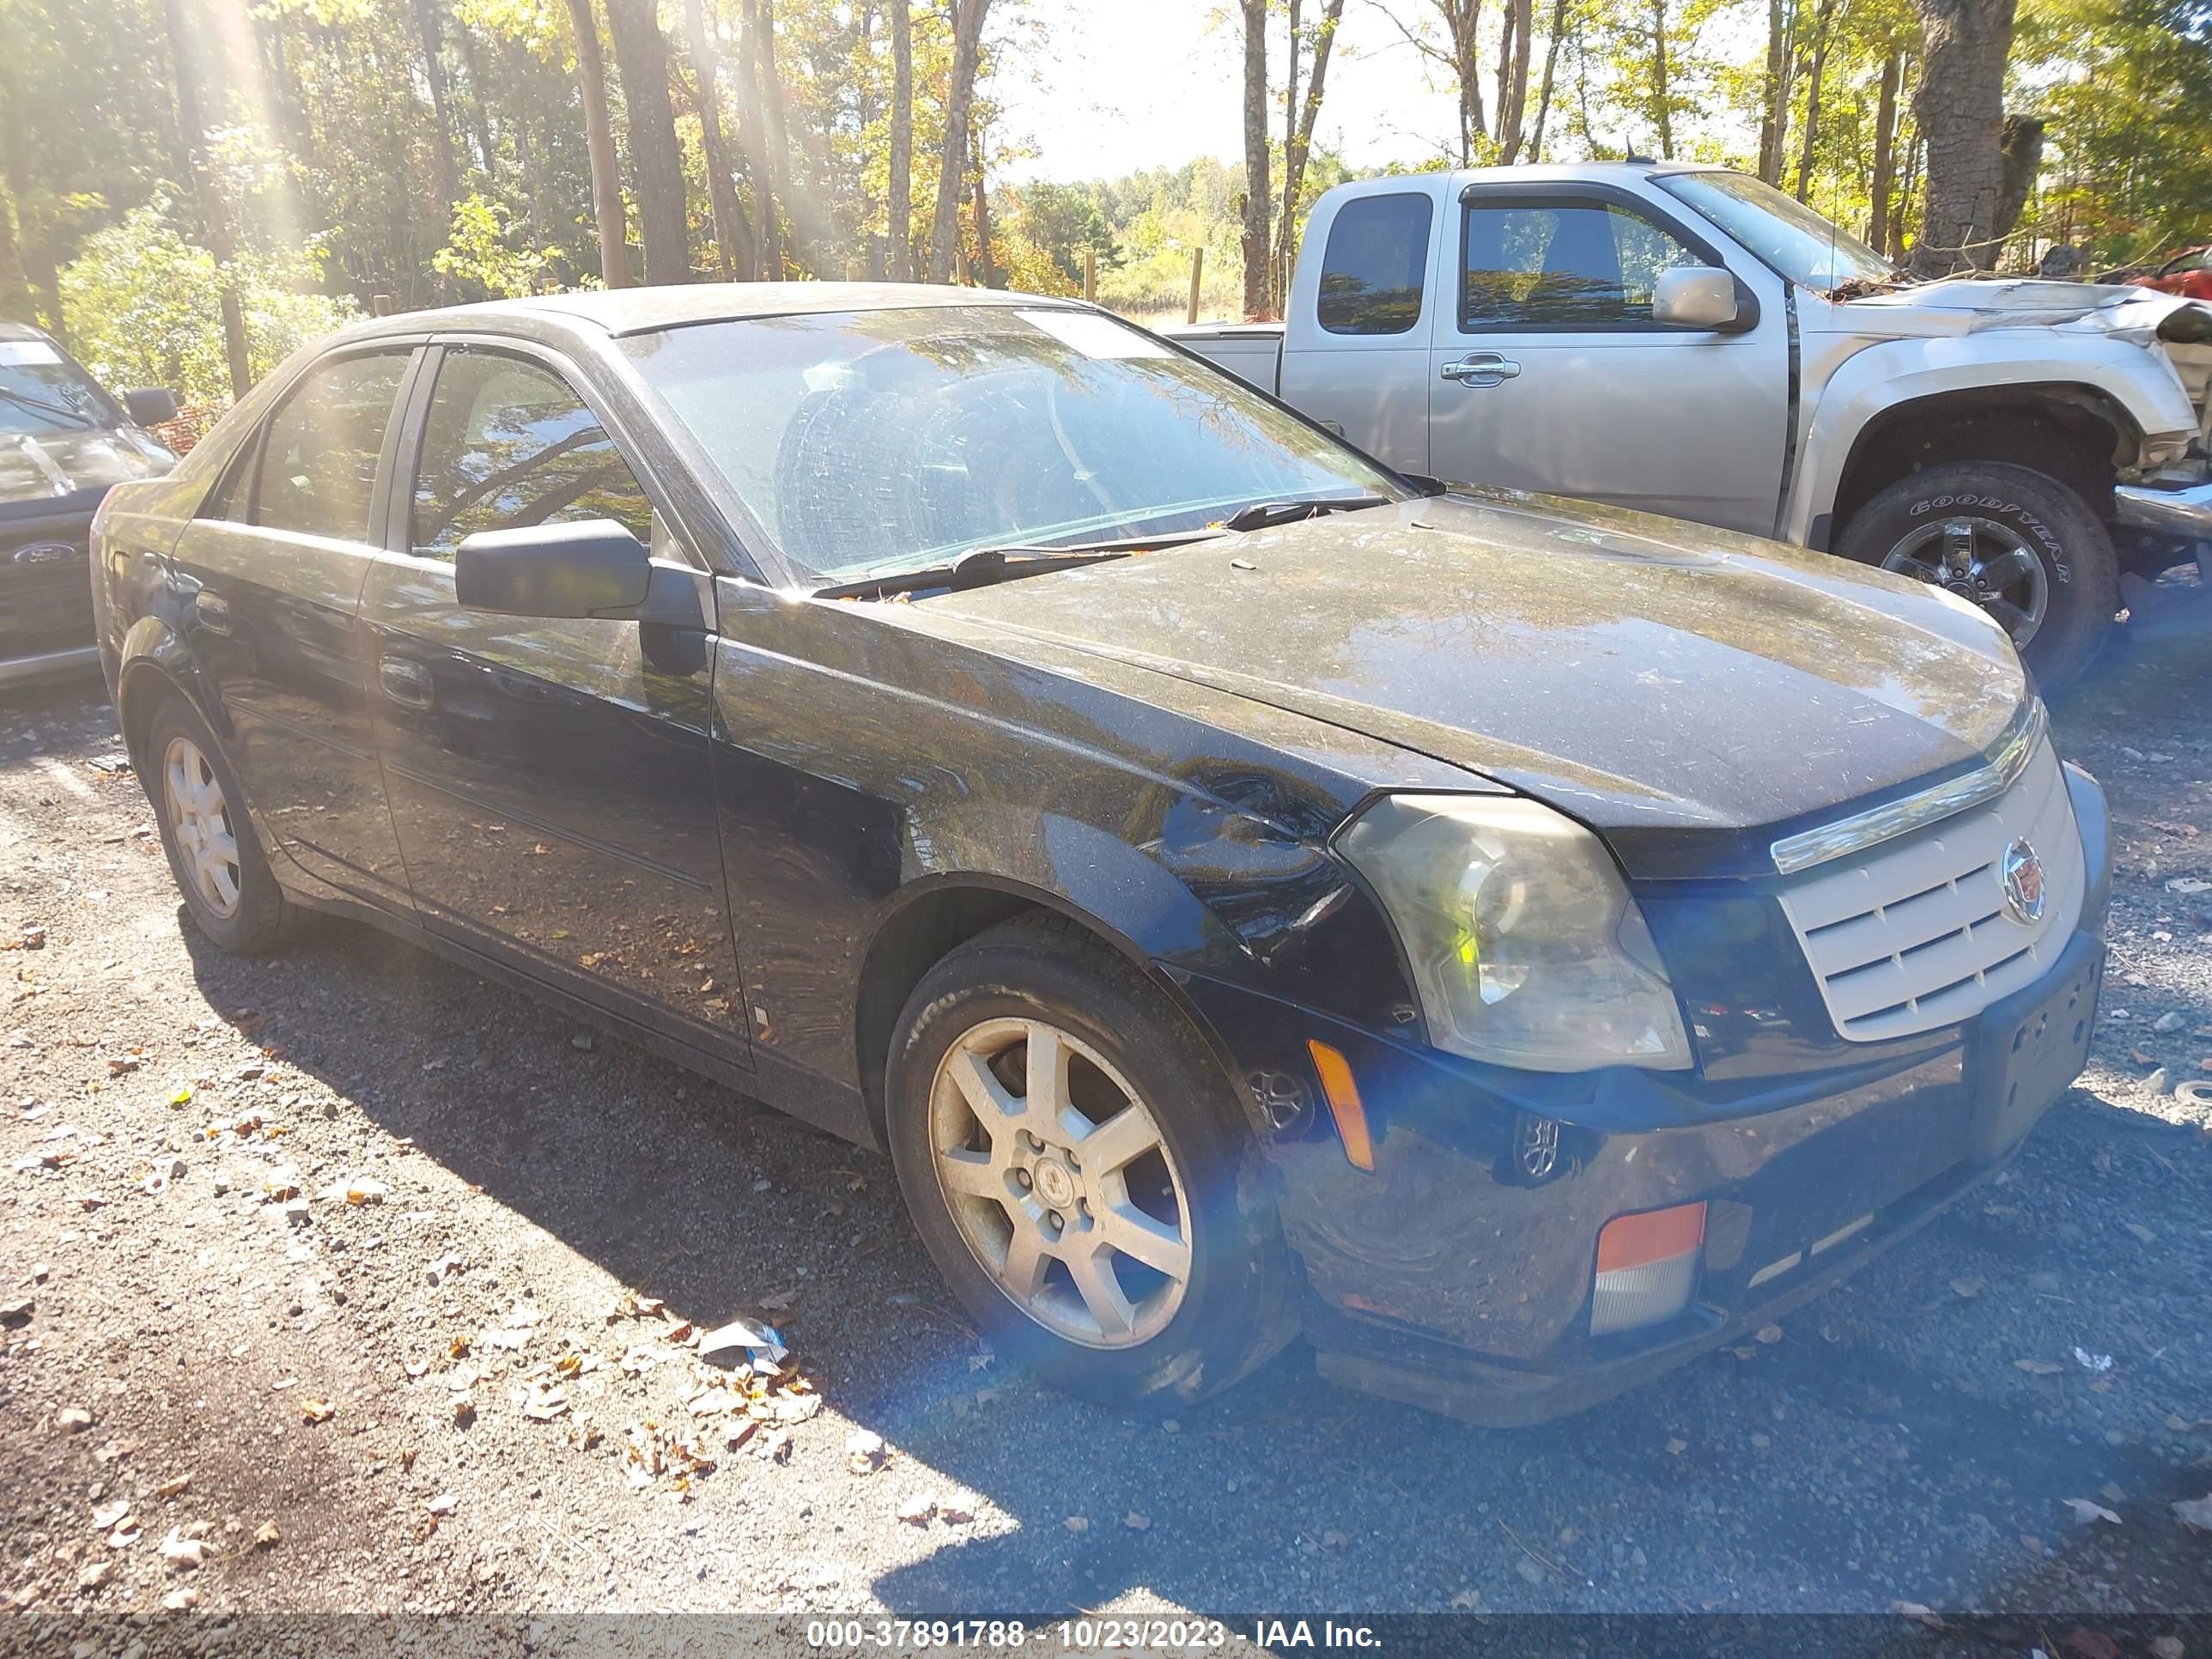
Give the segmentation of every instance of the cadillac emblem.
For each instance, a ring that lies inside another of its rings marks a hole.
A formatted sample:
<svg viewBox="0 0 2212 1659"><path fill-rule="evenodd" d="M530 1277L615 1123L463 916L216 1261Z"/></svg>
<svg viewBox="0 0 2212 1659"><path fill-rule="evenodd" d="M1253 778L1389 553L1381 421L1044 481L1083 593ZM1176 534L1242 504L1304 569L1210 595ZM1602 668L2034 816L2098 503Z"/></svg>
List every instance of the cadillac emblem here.
<svg viewBox="0 0 2212 1659"><path fill-rule="evenodd" d="M2025 837L2013 841L2001 858L1998 870L2004 911L2012 920L2026 926L2040 920L2045 908L2046 890L2044 867L2033 845Z"/></svg>

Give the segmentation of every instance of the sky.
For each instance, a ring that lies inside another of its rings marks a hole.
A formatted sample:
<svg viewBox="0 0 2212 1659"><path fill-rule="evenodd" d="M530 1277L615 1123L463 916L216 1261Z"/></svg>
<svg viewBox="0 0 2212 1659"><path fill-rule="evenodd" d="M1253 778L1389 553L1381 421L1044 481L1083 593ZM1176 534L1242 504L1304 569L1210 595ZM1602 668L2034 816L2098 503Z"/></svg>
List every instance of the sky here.
<svg viewBox="0 0 2212 1659"><path fill-rule="evenodd" d="M1013 179L1106 178L1209 155L1242 165L1241 39L1232 0L1032 0L1011 19L1021 36L991 91L1005 107L1007 138L1024 138L1036 154L1006 170ZM1436 86L1432 70L1374 3L1348 5L1331 58L1316 141L1341 150L1355 168L1423 161L1443 154L1456 127L1456 96ZM1279 126L1282 46L1279 38L1270 58L1271 128ZM1395 9L1411 21L1426 8L1402 0Z"/></svg>

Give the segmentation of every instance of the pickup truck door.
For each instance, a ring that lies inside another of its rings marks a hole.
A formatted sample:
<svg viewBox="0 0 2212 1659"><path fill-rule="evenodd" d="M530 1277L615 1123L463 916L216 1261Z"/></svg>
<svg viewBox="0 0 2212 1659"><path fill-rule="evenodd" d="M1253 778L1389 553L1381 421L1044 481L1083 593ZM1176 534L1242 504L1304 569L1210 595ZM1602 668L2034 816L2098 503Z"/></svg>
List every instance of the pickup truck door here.
<svg viewBox="0 0 2212 1659"><path fill-rule="evenodd" d="M1431 472L1448 480L1494 484L1591 500L1760 534L1773 534L1786 462L1790 419L1788 323L1781 283L1762 267L1735 270L1740 286L1759 301L1755 325L1733 332L1662 325L1652 318L1653 284L1666 269L1729 264L1698 231L1628 191L1601 186L1474 186L1448 205L1434 268L1430 356Z"/></svg>

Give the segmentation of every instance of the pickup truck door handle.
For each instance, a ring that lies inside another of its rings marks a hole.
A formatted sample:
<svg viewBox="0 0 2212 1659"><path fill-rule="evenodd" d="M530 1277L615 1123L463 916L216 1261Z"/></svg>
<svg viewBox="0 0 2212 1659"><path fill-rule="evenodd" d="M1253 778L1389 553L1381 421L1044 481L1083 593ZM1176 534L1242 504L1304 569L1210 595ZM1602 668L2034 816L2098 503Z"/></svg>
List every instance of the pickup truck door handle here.
<svg viewBox="0 0 2212 1659"><path fill-rule="evenodd" d="M395 702L414 710L428 710L433 707L435 690L429 672L422 665L405 659L386 655L380 659L378 671L380 684L386 696Z"/></svg>
<svg viewBox="0 0 2212 1659"><path fill-rule="evenodd" d="M218 593L202 588L194 595L193 608L198 622L210 633L227 635L232 632L233 622L230 606Z"/></svg>
<svg viewBox="0 0 2212 1659"><path fill-rule="evenodd" d="M1455 362L1444 364L1439 372L1442 378L1476 387L1494 386L1521 374L1521 365L1495 352L1475 352Z"/></svg>

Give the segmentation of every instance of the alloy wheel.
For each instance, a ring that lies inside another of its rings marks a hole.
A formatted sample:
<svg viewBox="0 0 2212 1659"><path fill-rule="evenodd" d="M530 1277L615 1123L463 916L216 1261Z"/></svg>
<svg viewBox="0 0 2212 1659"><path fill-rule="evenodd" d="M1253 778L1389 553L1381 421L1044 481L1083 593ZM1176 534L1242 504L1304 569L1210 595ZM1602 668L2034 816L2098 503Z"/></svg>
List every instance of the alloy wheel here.
<svg viewBox="0 0 2212 1659"><path fill-rule="evenodd" d="M163 757L162 771L165 803L185 876L198 898L218 919L228 920L238 911L241 883L239 847L229 808L220 783L206 757L191 739L181 735L172 738Z"/></svg>
<svg viewBox="0 0 2212 1659"><path fill-rule="evenodd" d="M2048 581L2042 562L2017 532L2002 523L1976 516L1958 516L1921 526L1897 543L1882 561L1882 568L1943 587L1979 605L2008 632L2016 649L2024 650L2043 623L2049 605Z"/></svg>
<svg viewBox="0 0 2212 1659"><path fill-rule="evenodd" d="M969 1029L939 1063L929 1097L932 1162L949 1211L969 1249L1006 1295L1036 1322L1067 1340L1099 1349L1133 1346L1159 1334L1181 1306L1192 1273L1191 1208L1181 1175L1150 1109L1124 1078L1094 1049L1048 1020L995 1018Z"/></svg>

